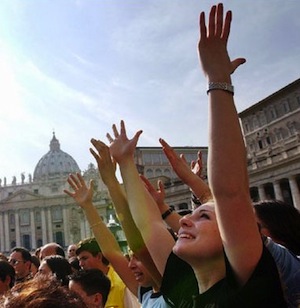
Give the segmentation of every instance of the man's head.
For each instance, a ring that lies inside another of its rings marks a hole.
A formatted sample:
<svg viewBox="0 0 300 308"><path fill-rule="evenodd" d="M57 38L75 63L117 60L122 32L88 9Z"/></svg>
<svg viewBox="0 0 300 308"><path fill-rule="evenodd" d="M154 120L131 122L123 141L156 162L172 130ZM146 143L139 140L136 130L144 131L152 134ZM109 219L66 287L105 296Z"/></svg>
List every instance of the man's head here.
<svg viewBox="0 0 300 308"><path fill-rule="evenodd" d="M107 266L109 263L107 259L102 255L101 250L95 238L88 238L78 243L77 247L76 254L79 260L79 264L81 268L86 270L89 269L93 268L97 268L101 270L106 274L108 270Z"/></svg>
<svg viewBox="0 0 300 308"><path fill-rule="evenodd" d="M88 270L81 270L75 273L70 276L69 285L69 289L78 294L89 308L104 308L110 289L111 284L109 279L104 275L102 271L97 269L90 269Z"/></svg>
<svg viewBox="0 0 300 308"><path fill-rule="evenodd" d="M49 243L43 246L40 251L40 258L41 260L45 258L47 256L55 255L59 255L63 257L65 257L65 253L62 247L58 244L53 242L54 243Z"/></svg>
<svg viewBox="0 0 300 308"><path fill-rule="evenodd" d="M26 249L22 247L16 247L11 250L10 258L9 256L9 262L13 267L15 271L17 281L18 280L20 280L24 278L30 274L31 262L31 256L30 252Z"/></svg>
<svg viewBox="0 0 300 308"><path fill-rule="evenodd" d="M70 246L69 244L67 251L67 255L68 259L72 259L72 258L76 257L76 253L77 245L75 244L71 244Z"/></svg>
<svg viewBox="0 0 300 308"><path fill-rule="evenodd" d="M15 271L12 265L11 265L6 261L4 260L0 260L0 295L4 294L7 291L14 285L15 279Z"/></svg>

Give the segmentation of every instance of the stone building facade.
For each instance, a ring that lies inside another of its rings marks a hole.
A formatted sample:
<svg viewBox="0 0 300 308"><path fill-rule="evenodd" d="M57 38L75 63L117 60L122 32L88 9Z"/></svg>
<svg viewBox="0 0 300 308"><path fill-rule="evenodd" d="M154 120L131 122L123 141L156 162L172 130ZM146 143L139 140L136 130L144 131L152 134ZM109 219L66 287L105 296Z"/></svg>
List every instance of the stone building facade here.
<svg viewBox="0 0 300 308"><path fill-rule="evenodd" d="M49 242L57 242L63 246L67 246L72 243L76 243L82 239L91 236L91 231L83 213L74 200L62 191L70 188L66 181L69 173L81 172L76 162L71 156L60 149L60 144L53 133L53 137L50 143L50 150L40 159L35 168L33 176L29 175L27 180L23 174L19 183L15 176L9 185L5 179L1 181L0 192L0 252L8 253L13 246L22 246L28 249L33 250ZM87 170L82 173L86 181L94 179L96 186L96 191L94 195L94 203L103 219L108 222L110 215L114 213L111 201L104 184L98 174L98 171L93 164L90 164Z"/></svg>
<svg viewBox="0 0 300 308"><path fill-rule="evenodd" d="M251 197L255 201L266 199L276 199L283 200L294 206L300 210L300 196L299 192L300 182L300 79L297 80L250 107L239 114L243 129L245 141L247 147Z"/></svg>

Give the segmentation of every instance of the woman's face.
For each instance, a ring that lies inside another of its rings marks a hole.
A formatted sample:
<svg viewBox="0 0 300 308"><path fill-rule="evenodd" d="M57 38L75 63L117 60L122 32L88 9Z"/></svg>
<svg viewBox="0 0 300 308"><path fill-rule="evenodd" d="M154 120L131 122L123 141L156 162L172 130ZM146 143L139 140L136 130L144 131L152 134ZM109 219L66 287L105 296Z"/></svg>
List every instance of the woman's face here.
<svg viewBox="0 0 300 308"><path fill-rule="evenodd" d="M180 229L178 233L178 239L173 249L173 252L191 265L207 260L215 260L212 258L220 258L223 254L223 248L221 239L216 219L215 211L213 203L207 203L195 209L192 213L185 216L180 220Z"/></svg>
<svg viewBox="0 0 300 308"><path fill-rule="evenodd" d="M39 267L38 272L39 274L46 275L52 274L52 272L49 266L48 266L46 261L42 261Z"/></svg>

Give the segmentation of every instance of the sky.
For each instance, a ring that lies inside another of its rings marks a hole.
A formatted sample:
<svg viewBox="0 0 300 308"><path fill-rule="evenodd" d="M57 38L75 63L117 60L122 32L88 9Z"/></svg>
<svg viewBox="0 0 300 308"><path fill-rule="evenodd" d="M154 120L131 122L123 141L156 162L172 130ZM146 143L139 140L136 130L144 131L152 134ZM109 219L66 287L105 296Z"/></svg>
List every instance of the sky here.
<svg viewBox="0 0 300 308"><path fill-rule="evenodd" d="M81 170L86 170L89 163L95 161L89 152L91 137L106 141L106 133L111 131L112 124L125 120L129 138L139 129L144 130L137 146L160 146L158 139L162 136L171 146L207 146L207 106L206 83L198 61L197 46L199 36L198 19L200 11L207 11L216 2L205 0L0 0L0 99L1 103L0 122L1 141L0 162L0 179L6 177L8 185L15 175L21 183L21 173L32 174L40 158L49 151L49 144L54 132L61 145L61 149L71 155L77 162ZM238 112L242 111L282 88L300 77L300 0L226 0L224 7L233 11L233 19L228 47L231 58L244 57L248 60L232 77L235 88L235 100Z"/></svg>

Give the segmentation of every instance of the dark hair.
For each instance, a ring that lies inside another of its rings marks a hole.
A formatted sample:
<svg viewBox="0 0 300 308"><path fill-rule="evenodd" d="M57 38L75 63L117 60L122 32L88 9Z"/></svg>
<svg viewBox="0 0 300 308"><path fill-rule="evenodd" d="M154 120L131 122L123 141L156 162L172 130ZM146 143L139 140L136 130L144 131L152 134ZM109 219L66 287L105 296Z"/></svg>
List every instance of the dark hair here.
<svg viewBox="0 0 300 308"><path fill-rule="evenodd" d="M40 261L39 259L36 255L32 255L31 258L32 263L36 266L37 269L40 265Z"/></svg>
<svg viewBox="0 0 300 308"><path fill-rule="evenodd" d="M58 281L53 278L43 276L39 276L34 279L18 284L14 287L0 300L0 306L7 308L79 308L85 308L87 307L81 298L74 292L73 292L64 286L61 286Z"/></svg>
<svg viewBox="0 0 300 308"><path fill-rule="evenodd" d="M13 266L8 263L8 262L4 260L0 260L0 279L3 283L8 275L10 278L10 282L9 287L12 288L14 284L15 280L15 271Z"/></svg>
<svg viewBox="0 0 300 308"><path fill-rule="evenodd" d="M292 252L297 255L300 255L300 212L294 207L282 201L276 200L268 200L264 201L261 201L254 204L256 215L261 222L263 227L268 229L273 240L283 245Z"/></svg>
<svg viewBox="0 0 300 308"><path fill-rule="evenodd" d="M109 279L107 277L101 270L97 269L90 269L86 270L81 270L71 275L70 275L69 279L81 285L82 289L85 291L88 296L93 295L99 292L102 296L102 300L104 306L105 305L110 289L111 283Z"/></svg>
<svg viewBox="0 0 300 308"><path fill-rule="evenodd" d="M77 256L83 251L87 251L91 253L94 257L101 253L101 250L99 245L95 238L91 237L93 238L88 238L81 241L77 244L76 254ZM102 260L103 264L108 265L109 263L109 261L102 255Z"/></svg>
<svg viewBox="0 0 300 308"><path fill-rule="evenodd" d="M65 258L65 253L62 247L58 244L57 244L56 248L55 252L56 250L56 255L59 255Z"/></svg>
<svg viewBox="0 0 300 308"><path fill-rule="evenodd" d="M51 255L53 256L48 256L43 259L56 277L58 281L60 281L62 285L67 285L68 283L68 276L72 273L72 269L70 264L69 264L68 260L59 255Z"/></svg>
<svg viewBox="0 0 300 308"><path fill-rule="evenodd" d="M25 249L27 248L19 247L14 247L11 251L11 253L16 252L22 253L21 254L24 261L30 261L31 263L31 255L29 251L30 250Z"/></svg>

